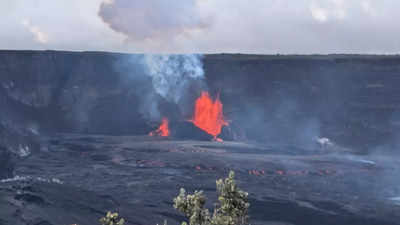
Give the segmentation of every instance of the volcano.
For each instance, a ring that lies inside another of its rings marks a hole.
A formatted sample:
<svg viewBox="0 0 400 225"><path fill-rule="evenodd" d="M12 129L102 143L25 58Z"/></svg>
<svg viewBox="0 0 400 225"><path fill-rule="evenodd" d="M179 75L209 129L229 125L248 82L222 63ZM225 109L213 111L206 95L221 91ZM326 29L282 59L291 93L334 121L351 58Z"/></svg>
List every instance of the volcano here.
<svg viewBox="0 0 400 225"><path fill-rule="evenodd" d="M165 118L155 125L141 112L147 89L152 87L152 79L130 80L145 74L140 65L121 70L114 65L132 59L133 55L95 52L68 52L0 51L0 224L43 225L72 224L98 224L98 219L110 211L117 212L126 219L127 225L158 224L166 219L170 225L180 224L184 218L170 205L181 187L191 190L201 189L213 202L215 195L215 179L225 177L231 169L237 174L238 185L250 194L250 220L252 224L289 225L396 225L400 224L399 158L397 153L400 128L399 82L400 56L385 56L339 55L317 56L208 55L204 56L205 86L190 86L190 90L196 95L184 99L188 102L185 115L173 104L159 104L159 110ZM223 138L225 143L211 142L213 138ZM147 136L151 130L154 137Z"/></svg>
<svg viewBox="0 0 400 225"><path fill-rule="evenodd" d="M199 139L203 140L205 139L217 141L222 143L222 139L217 137L221 134L223 126L228 126L229 124L225 119L223 113L223 105L218 95L214 101L208 92L202 91L200 96L196 99L192 119L187 121L175 122L180 124L178 125L173 125L174 133L173 131L175 137L182 137L182 133L187 133L184 136L194 139ZM162 120L161 125L155 130L149 133L149 136L156 136L167 137L171 135L169 124L169 120L165 116ZM188 123L192 123L191 127Z"/></svg>

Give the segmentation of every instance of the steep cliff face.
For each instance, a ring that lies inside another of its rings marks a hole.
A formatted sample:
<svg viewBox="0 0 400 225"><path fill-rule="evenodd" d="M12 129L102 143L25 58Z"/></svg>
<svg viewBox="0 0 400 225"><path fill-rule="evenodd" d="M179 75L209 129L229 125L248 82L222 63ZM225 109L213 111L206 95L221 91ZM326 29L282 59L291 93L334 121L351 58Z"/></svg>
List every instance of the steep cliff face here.
<svg viewBox="0 0 400 225"><path fill-rule="evenodd" d="M128 90L121 82L120 76L114 65L121 56L114 54L51 52L8 52L0 53L1 90L3 93L4 103L9 113L3 112L2 120L12 120L26 125L30 124L39 131L111 133L124 133L130 122L134 126L136 121L141 121L135 114L135 98L130 95ZM128 115L120 116L119 113L128 112L126 108L129 104L130 111ZM143 133L140 127L136 127L137 133ZM136 130L130 128L131 132ZM130 119L130 114L134 119Z"/></svg>
<svg viewBox="0 0 400 225"><path fill-rule="evenodd" d="M207 85L213 94L219 93L225 108L227 118L250 139L264 142L271 141L279 141L308 144L316 138L327 137L343 144L371 148L383 144L390 138L397 136L400 119L397 115L400 104L400 92L397 86L400 82L400 57L394 56L267 56L245 55L207 55L203 59ZM24 137L56 132L77 132L115 134L145 134L154 127L140 111L141 97L141 90L151 82L139 64L126 64L126 59L133 56L124 54L83 52L27 51L0 51L0 121L6 132L19 133ZM132 77L143 77L140 82ZM3 143L9 141L2 138Z"/></svg>
<svg viewBox="0 0 400 225"><path fill-rule="evenodd" d="M316 136L327 137L339 142L363 149L372 149L381 144L393 141L399 130L400 91L398 87L400 80L400 56L363 56L359 55L301 56L259 56L237 55L213 55L205 58L205 67L209 85L215 90L219 90L225 106L231 110L230 118L239 123L239 127L246 129L249 137L266 140L272 140L281 139L285 141L299 141L308 140Z"/></svg>
<svg viewBox="0 0 400 225"><path fill-rule="evenodd" d="M4 147L0 146L0 179L4 179L12 177L14 174L13 175L14 169L14 164L13 158L10 152Z"/></svg>

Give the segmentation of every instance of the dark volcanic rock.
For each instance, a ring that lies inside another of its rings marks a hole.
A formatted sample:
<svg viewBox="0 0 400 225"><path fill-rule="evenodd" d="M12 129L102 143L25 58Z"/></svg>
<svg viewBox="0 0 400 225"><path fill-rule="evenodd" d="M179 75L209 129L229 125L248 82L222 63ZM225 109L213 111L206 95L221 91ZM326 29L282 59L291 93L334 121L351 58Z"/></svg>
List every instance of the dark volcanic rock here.
<svg viewBox="0 0 400 225"><path fill-rule="evenodd" d="M121 68L116 69L115 64L123 56L118 54L57 52L49 51L44 52L24 51L0 51L0 104L5 101L7 112L0 113L7 114L6 118L16 114L24 125L33 124L43 131L59 131L105 133L119 134L130 133L142 134L149 129L136 108L137 97L131 93L136 87L131 83L126 85L127 75L135 70L132 69L121 75ZM139 68L136 73L143 73ZM136 81L136 85L143 85ZM144 82L150 83L144 79Z"/></svg>
<svg viewBox="0 0 400 225"><path fill-rule="evenodd" d="M280 221L285 217L284 221L290 224L325 225L347 224L350 225L370 225L384 223L388 225L396 225L395 222L382 221L372 218L368 218L356 215L353 214L345 210L341 206L331 202L318 202L312 203L301 201L289 201L273 199L258 200L252 199L250 202L253 208L253 219L260 220L267 218L273 221ZM265 211L259 209L268 209L268 216L265 215Z"/></svg>
<svg viewBox="0 0 400 225"><path fill-rule="evenodd" d="M178 122L172 122L170 125L171 132L171 136L178 139L189 140L194 140L209 141L213 139L213 136L207 133L196 126L191 122L187 121L180 121Z"/></svg>
<svg viewBox="0 0 400 225"><path fill-rule="evenodd" d="M221 134L219 135L219 139L220 138L227 141L246 141L247 139L245 131L241 128L242 127L237 126L235 122L232 122L227 126L222 127Z"/></svg>
<svg viewBox="0 0 400 225"><path fill-rule="evenodd" d="M0 180L3 179L12 177L13 175L15 163L13 158L11 152L7 151L8 150L4 147L0 145Z"/></svg>
<svg viewBox="0 0 400 225"><path fill-rule="evenodd" d="M335 55L319 56L289 56L233 55L224 54L220 55L206 55L203 60L207 85L212 95L219 93L224 106L226 117L237 125L246 138L262 142L284 142L288 140L306 145L317 137L327 137L343 145L347 145L362 151L368 151L388 142L393 142L400 130L399 122L400 114L400 93L398 88L400 67L400 56ZM122 134L143 135L151 131L152 127L141 112L148 89L152 87L151 78L145 75L145 71L140 61L141 55L89 52L22 51L0 51L0 106L7 112L0 112L0 118L13 117L12 123L18 123L25 127L33 127L39 131L71 132L118 135ZM162 113L172 120L184 119L176 111L177 106L162 107Z"/></svg>
<svg viewBox="0 0 400 225"><path fill-rule="evenodd" d="M108 210L117 211L131 224L159 224L168 218L168 224L179 224L184 219L172 206L172 199L178 194L181 186L190 192L197 190L204 190L207 197L208 207L213 208L212 202L216 201L215 180L226 176L230 169L235 171L239 187L249 192L251 205L249 211L251 224L290 224L303 225L318 224L341 225L345 224L358 225L391 225L400 224L398 176L400 169L398 159L388 156L369 157L316 151L311 154L300 150L289 151L288 147L280 145L266 147L258 145L237 142L183 141L144 136L101 136L70 134L61 134L49 140L49 152L41 151L22 161L16 171L18 180L0 183L0 209L0 218L7 224L18 224L29 225L43 220L55 225L77 223L83 225L95 224L100 217ZM87 151L89 143L92 149ZM27 174L31 178L23 178Z"/></svg>
<svg viewBox="0 0 400 225"><path fill-rule="evenodd" d="M62 224L97 224L100 217L104 215L109 210L116 210L119 206L110 198L97 195L88 191L82 190L72 187L59 184L35 181L10 181L0 185L0 192L2 197L0 201L2 208L0 212L0 217L4 224L51 224L55 225Z"/></svg>
<svg viewBox="0 0 400 225"><path fill-rule="evenodd" d="M0 145L6 147L8 151L19 157L24 157L29 156L32 152L36 151L40 148L39 137L35 134L31 133L33 132L27 129L29 128L20 127L21 125L16 122L10 122L4 126L0 123Z"/></svg>
<svg viewBox="0 0 400 225"><path fill-rule="evenodd" d="M364 151L393 140L393 135L399 132L398 124L400 104L399 100L400 93L398 88L399 76L395 75L400 69L400 57L394 56L331 55L327 56L282 56L228 55L208 55L204 60L207 82L211 89L220 91L220 97L223 103L228 119L235 121L245 131L248 138L265 142L277 141L284 142L294 140L305 143L315 136L327 137L341 143Z"/></svg>

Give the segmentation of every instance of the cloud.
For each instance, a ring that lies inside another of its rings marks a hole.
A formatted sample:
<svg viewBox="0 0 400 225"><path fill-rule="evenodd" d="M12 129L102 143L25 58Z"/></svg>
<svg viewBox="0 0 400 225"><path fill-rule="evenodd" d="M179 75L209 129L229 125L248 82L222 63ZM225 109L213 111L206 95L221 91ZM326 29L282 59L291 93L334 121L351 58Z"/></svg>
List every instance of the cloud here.
<svg viewBox="0 0 400 225"><path fill-rule="evenodd" d="M376 14L376 12L374 8L371 3L372 2L366 1L362 1L361 4L361 6L365 13L375 16Z"/></svg>
<svg viewBox="0 0 400 225"><path fill-rule="evenodd" d="M0 49L44 49L135 52L156 53L218 53L222 52L235 53L289 54L336 53L400 53L400 31L396 23L400 18L398 11L400 4L399 0L239 0L84 0L55 1L51 0L22 0L0 1L0 10L2 17L0 24L1 29L0 42ZM21 21L25 17L31 22L21 27Z"/></svg>
<svg viewBox="0 0 400 225"><path fill-rule="evenodd" d="M310 8L311 13L313 18L319 22L326 22L328 19L328 13L325 9L318 7L314 5L311 5Z"/></svg>
<svg viewBox="0 0 400 225"><path fill-rule="evenodd" d="M180 35L196 30L206 28L209 24L209 20L201 14L196 0L177 0L173 1L159 0L134 1L130 0L107 0L102 3L99 11L99 15L105 23L109 25L112 29L125 35L133 41L138 40L140 41L152 39L172 39Z"/></svg>
<svg viewBox="0 0 400 225"><path fill-rule="evenodd" d="M346 3L342 0L324 0L320 1L313 1L310 5L310 11L313 18L317 21L321 23L327 22L330 20L342 20L346 18L348 12L347 11L347 7Z"/></svg>
<svg viewBox="0 0 400 225"><path fill-rule="evenodd" d="M32 23L28 20L26 19L22 21L22 25L23 25L33 34L35 41L36 41L42 44L45 44L49 42L49 38L48 34L40 30L40 28L31 24Z"/></svg>

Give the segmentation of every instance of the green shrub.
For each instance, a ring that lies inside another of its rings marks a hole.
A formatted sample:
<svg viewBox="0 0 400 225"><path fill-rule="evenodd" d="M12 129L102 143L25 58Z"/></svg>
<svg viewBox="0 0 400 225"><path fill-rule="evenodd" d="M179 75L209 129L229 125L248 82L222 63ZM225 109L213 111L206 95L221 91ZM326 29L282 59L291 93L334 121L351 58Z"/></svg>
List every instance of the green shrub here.
<svg viewBox="0 0 400 225"><path fill-rule="evenodd" d="M244 225L248 223L248 209L250 205L248 201L248 193L243 191L238 188L234 179L235 174L232 170L229 174L228 178L216 180L217 191L219 196L218 199L219 203L215 204L215 208L212 217L210 214L208 209L204 208L206 202L206 198L202 191L195 191L195 193L186 195L186 191L182 188L179 195L174 200L174 208L184 214L188 219L189 225ZM183 222L182 225L187 225L187 222Z"/></svg>
<svg viewBox="0 0 400 225"><path fill-rule="evenodd" d="M108 212L105 217L104 217L99 220L102 225L124 225L125 221L123 218L119 218L119 217L118 213L114 213Z"/></svg>
<svg viewBox="0 0 400 225"><path fill-rule="evenodd" d="M214 213L210 215L209 210L205 208L206 198L203 193L203 191L196 191L192 194L186 194L185 189L181 188L178 196L174 200L174 208L184 214L188 219L189 225L244 225L248 224L248 209L250 205L248 201L248 193L241 190L237 187L235 180L235 175L233 171L230 171L228 178L216 180L216 184L218 195L218 203L215 204ZM124 219L119 217L118 213L114 213L108 212L106 216L100 219L101 225L124 225L125 221ZM187 225L187 222L182 222L182 225ZM164 221L164 225L167 225L167 221Z"/></svg>

